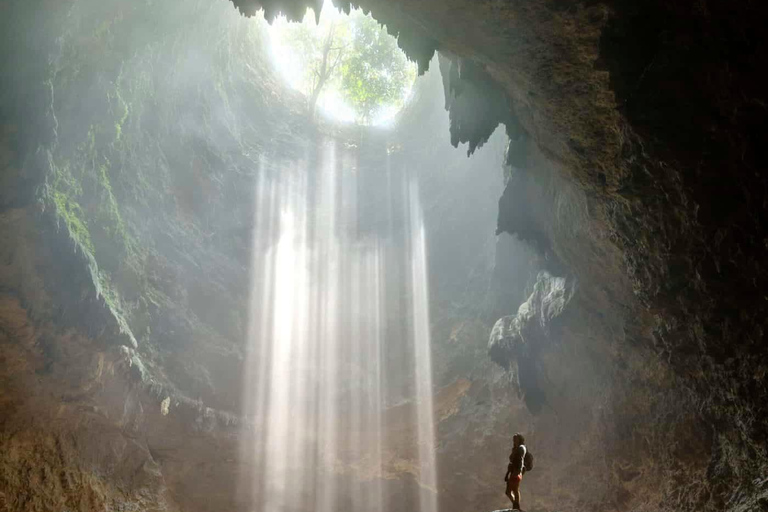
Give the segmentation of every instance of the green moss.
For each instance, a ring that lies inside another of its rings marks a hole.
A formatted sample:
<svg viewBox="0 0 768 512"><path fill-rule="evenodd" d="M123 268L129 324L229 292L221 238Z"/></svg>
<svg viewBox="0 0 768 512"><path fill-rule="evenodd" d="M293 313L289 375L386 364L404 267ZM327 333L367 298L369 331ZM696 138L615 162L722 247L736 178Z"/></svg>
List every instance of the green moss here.
<svg viewBox="0 0 768 512"><path fill-rule="evenodd" d="M57 219L64 224L68 231L70 238L84 251L90 254L94 253L94 247L88 226L85 212L79 201L83 191L81 180L72 174L69 163L65 162L61 165L57 165L49 155L51 174L44 201L53 206Z"/></svg>
<svg viewBox="0 0 768 512"><path fill-rule="evenodd" d="M120 299L117 291L113 286L111 277L109 273L102 270L98 272L99 293L109 307L116 309L120 309Z"/></svg>
<svg viewBox="0 0 768 512"><path fill-rule="evenodd" d="M118 117L114 124L115 134L113 144L120 142L122 140L123 128L130 114L130 109L128 104L124 99L121 93L119 86L115 86L113 93L109 93L108 96L111 104L114 100L117 104L117 108L119 112ZM120 77L119 75L117 82L119 85Z"/></svg>
<svg viewBox="0 0 768 512"><path fill-rule="evenodd" d="M133 347L137 347L137 343L135 338L125 317L124 310L122 306L120 296L112 281L112 277L108 272L102 271L98 271L97 277L95 282L97 295L101 297L117 322L120 332L127 336L129 344Z"/></svg>
<svg viewBox="0 0 768 512"><path fill-rule="evenodd" d="M56 208L56 212L59 219L63 220L68 230L70 237L84 249L93 254L94 248L81 206L74 199L59 191L53 191L53 198Z"/></svg>
<svg viewBox="0 0 768 512"><path fill-rule="evenodd" d="M105 144L111 135L98 123L91 124L84 139L70 155L49 155L49 171L42 199L43 204L52 208L58 221L66 227L70 237L90 261L91 273L97 295L102 298L118 323L120 331L128 335L135 346L135 341L125 317L125 309L114 277L110 272L119 271L125 265L130 269L128 273L142 279L142 251L121 213L110 175L111 163L110 157L118 156L113 144ZM121 114L120 123L124 122L128 114L126 105Z"/></svg>
<svg viewBox="0 0 768 512"><path fill-rule="evenodd" d="M118 202L113 189L110 177L111 160L99 151L97 140L104 129L95 124L90 126L85 139L79 146L73 160L79 164L75 166L68 162L58 166L52 164L51 190L58 214L64 219L74 238L82 243L91 252L97 255L99 247L94 245L87 226L100 229L115 246L122 255L122 260L133 266L139 265L140 257L137 244L121 214ZM127 106L122 119L127 117Z"/></svg>
<svg viewBox="0 0 768 512"><path fill-rule="evenodd" d="M128 249L132 244L124 221L120 213L117 201L114 195L108 173L108 166L109 162L105 160L99 167L97 174L99 185L101 189L101 193L102 199L97 209L98 217L106 233L111 237L117 239L124 248Z"/></svg>

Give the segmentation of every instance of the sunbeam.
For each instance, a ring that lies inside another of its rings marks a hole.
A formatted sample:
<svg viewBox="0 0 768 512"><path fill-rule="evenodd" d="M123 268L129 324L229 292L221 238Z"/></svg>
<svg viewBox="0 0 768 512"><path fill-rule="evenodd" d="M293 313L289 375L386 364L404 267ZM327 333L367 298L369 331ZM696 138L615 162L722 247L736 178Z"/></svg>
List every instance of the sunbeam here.
<svg viewBox="0 0 768 512"><path fill-rule="evenodd" d="M308 510L333 511L350 508L377 511L395 510L384 501L388 456L386 416L393 395L412 403L414 412L408 420L417 439L405 457L412 460L421 495L419 502L421 512L436 512L435 438L426 279L427 265L423 217L416 183L405 176L394 177L398 187L380 191L397 218L410 220L385 223L382 232L360 233L357 200L358 176L348 155L337 155L337 142L330 141L322 145L317 159L265 167L258 180L252 271L250 345L244 389L248 414L254 425L243 444L243 463L252 469L241 483L256 509L272 512ZM387 350L404 350L409 371L387 371ZM384 348L388 323L409 324L403 340L388 334L396 347ZM401 293L410 298L405 319L394 302ZM384 286L384 274L396 267L402 279Z"/></svg>

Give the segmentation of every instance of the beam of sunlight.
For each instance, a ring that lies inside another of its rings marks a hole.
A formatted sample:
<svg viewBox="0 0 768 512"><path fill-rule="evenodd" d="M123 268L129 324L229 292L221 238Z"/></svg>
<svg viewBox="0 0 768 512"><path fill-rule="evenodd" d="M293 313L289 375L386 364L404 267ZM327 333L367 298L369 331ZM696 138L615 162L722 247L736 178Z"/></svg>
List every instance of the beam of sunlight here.
<svg viewBox="0 0 768 512"><path fill-rule="evenodd" d="M400 510L404 503L392 503L388 489L393 476L415 480L419 501L408 505L415 511L436 512L435 424L433 411L425 233L418 190L411 178L388 171L388 186L379 192L389 205L384 209L390 217L381 229L365 230L358 200L361 179L353 158L339 150L335 141L325 141L315 154L297 162L263 163L256 187L247 370L242 389L248 421L242 447L241 499L250 509L267 512L300 511L334 512L344 509L384 512ZM397 475L397 466L405 461L415 470ZM410 404L409 414L394 414L403 410L402 403ZM406 443L398 435L415 441Z"/></svg>
<svg viewBox="0 0 768 512"><path fill-rule="evenodd" d="M413 179L409 185L409 191L411 226L411 272L413 299L413 325L414 353L416 372L416 398L419 404L417 408L418 440L421 484L427 488L420 493L420 506L422 511L436 511L436 497L437 475L434 443L436 439L433 408L428 296L425 230L417 184Z"/></svg>

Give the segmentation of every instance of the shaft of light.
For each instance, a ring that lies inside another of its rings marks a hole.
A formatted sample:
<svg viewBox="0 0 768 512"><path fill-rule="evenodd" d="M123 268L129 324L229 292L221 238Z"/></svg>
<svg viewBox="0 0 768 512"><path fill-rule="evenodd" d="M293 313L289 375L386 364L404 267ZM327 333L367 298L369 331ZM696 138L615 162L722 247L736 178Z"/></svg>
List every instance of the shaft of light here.
<svg viewBox="0 0 768 512"><path fill-rule="evenodd" d="M417 186L401 174L396 187L390 175L386 190L379 190L387 219L382 228L367 229L357 196L363 184L351 154L339 153L336 142L326 141L311 158L279 164L263 161L256 187L247 368L243 384L245 411L250 420L243 435L241 500L253 510L268 512L335 512L344 508L380 512L399 509L387 495L388 480L394 472L389 461L396 457L414 460L419 474L400 477L416 479L420 500L410 506L423 512L436 512L435 432L432 397L425 230ZM394 453L388 443L388 402L402 398L400 389L412 390L405 398L417 412L408 420L417 440L414 453ZM410 362L411 374L386 362L393 351ZM402 315L401 295L408 295L409 315ZM388 331L405 333L402 341ZM394 228L400 218L401 232ZM402 330L386 327L401 324Z"/></svg>

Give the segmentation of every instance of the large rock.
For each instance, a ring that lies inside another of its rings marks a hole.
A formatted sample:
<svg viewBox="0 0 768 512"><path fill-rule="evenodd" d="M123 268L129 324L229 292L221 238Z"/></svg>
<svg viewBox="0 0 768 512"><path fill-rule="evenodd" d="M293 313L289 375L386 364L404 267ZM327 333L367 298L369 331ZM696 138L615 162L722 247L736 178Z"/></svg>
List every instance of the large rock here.
<svg viewBox="0 0 768 512"><path fill-rule="evenodd" d="M510 371L518 388L531 412L539 413L546 400L545 393L539 383L540 379L537 368L540 363L538 357L544 345L559 342L560 328L564 321L563 316L575 292L574 280L553 276L543 270L538 275L531 294L519 308L517 314L503 317L496 322L490 334L488 352L492 360Z"/></svg>

